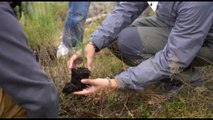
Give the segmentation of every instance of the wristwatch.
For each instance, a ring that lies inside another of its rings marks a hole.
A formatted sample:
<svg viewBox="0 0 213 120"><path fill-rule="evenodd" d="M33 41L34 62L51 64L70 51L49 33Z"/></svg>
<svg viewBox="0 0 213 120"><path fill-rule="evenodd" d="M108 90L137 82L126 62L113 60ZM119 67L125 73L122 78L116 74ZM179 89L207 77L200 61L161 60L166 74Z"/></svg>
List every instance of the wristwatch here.
<svg viewBox="0 0 213 120"><path fill-rule="evenodd" d="M95 52L98 52L99 50L97 46L91 41L90 40L89 44L93 45L94 49L95 47Z"/></svg>

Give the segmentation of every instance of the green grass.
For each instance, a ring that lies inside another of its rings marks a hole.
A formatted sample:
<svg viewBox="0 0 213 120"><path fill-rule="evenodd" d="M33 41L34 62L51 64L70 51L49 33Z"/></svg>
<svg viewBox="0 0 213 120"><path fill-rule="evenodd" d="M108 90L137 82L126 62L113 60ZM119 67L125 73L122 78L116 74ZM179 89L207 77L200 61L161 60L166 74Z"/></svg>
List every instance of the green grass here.
<svg viewBox="0 0 213 120"><path fill-rule="evenodd" d="M28 38L30 48L35 49L40 45L41 53L46 53L41 56L43 61L47 60L46 64L41 64L42 69L47 73L50 79L54 81L60 94L60 112L59 114L61 118L132 118L213 118L213 82L212 72L213 66L203 67L202 70L205 75L206 79L205 85L199 87L195 90L191 91L186 88L176 95L172 100L160 103L159 95L155 91L149 90L143 92L127 91L105 91L95 95L85 96L70 95L64 96L61 91L65 83L71 79L66 66L66 63L69 58L56 60L58 59L50 60L47 56L46 51L49 46L57 46L60 42L59 38L60 34L63 30L64 21L67 13L67 2L33 2L33 12L31 16L23 16L20 21ZM107 49L104 49L95 55L94 67L92 73L92 78L102 77L106 77L120 70L128 67L119 60ZM97 28L101 23L103 19L101 19L86 25L84 37L84 43L87 43L90 36ZM82 46L79 46L80 49Z"/></svg>
<svg viewBox="0 0 213 120"><path fill-rule="evenodd" d="M59 36L59 34L61 31L63 27L63 23L62 19L65 19L58 16L57 10L61 10L61 9L65 11L66 13L67 9L64 9L67 4L67 3L60 2L60 4L53 2L44 2L46 3L40 2L32 2L32 15L28 16L23 16L20 21L20 22L22 25L29 41L29 45L31 48L35 48L39 46L41 47L41 48L49 45L50 44L54 43Z"/></svg>

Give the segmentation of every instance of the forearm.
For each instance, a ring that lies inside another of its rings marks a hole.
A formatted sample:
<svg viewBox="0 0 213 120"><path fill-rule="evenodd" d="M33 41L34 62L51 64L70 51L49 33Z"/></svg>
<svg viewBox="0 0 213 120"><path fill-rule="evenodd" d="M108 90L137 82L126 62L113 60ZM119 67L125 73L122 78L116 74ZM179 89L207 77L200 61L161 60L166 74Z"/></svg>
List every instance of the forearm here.
<svg viewBox="0 0 213 120"><path fill-rule="evenodd" d="M122 29L129 26L146 8L148 5L148 3L146 2L120 2L116 7L107 17L102 23L102 25L92 34L91 38L90 38L93 43L97 46L99 50L106 47L108 45L115 40L118 35Z"/></svg>

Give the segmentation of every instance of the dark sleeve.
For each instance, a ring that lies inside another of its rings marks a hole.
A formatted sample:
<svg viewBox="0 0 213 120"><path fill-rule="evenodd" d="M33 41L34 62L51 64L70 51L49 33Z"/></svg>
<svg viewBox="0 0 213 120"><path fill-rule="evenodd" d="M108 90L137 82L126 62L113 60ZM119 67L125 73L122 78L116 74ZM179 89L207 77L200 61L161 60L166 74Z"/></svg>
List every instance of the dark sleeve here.
<svg viewBox="0 0 213 120"><path fill-rule="evenodd" d="M58 117L59 105L58 97L58 93L53 81L48 78L46 74L42 71L39 65L36 61L35 57L31 50L29 49L27 44L27 40L21 27L11 8L7 2L0 2L0 67L0 75L1 77L0 82L0 86L21 106L27 111L29 117Z"/></svg>

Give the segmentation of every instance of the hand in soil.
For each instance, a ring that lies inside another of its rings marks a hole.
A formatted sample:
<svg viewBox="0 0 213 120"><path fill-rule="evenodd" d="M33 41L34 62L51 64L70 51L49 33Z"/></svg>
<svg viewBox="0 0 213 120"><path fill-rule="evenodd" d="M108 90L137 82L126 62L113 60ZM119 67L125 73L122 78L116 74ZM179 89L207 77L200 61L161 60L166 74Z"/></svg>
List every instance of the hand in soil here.
<svg viewBox="0 0 213 120"><path fill-rule="evenodd" d="M71 77L71 81L66 83L64 87L62 92L65 94L73 93L73 92L82 90L88 86L89 85L81 83L81 80L87 78L89 78L90 74L90 70L89 72L88 68L82 67L78 67L80 68L73 68L72 71Z"/></svg>

